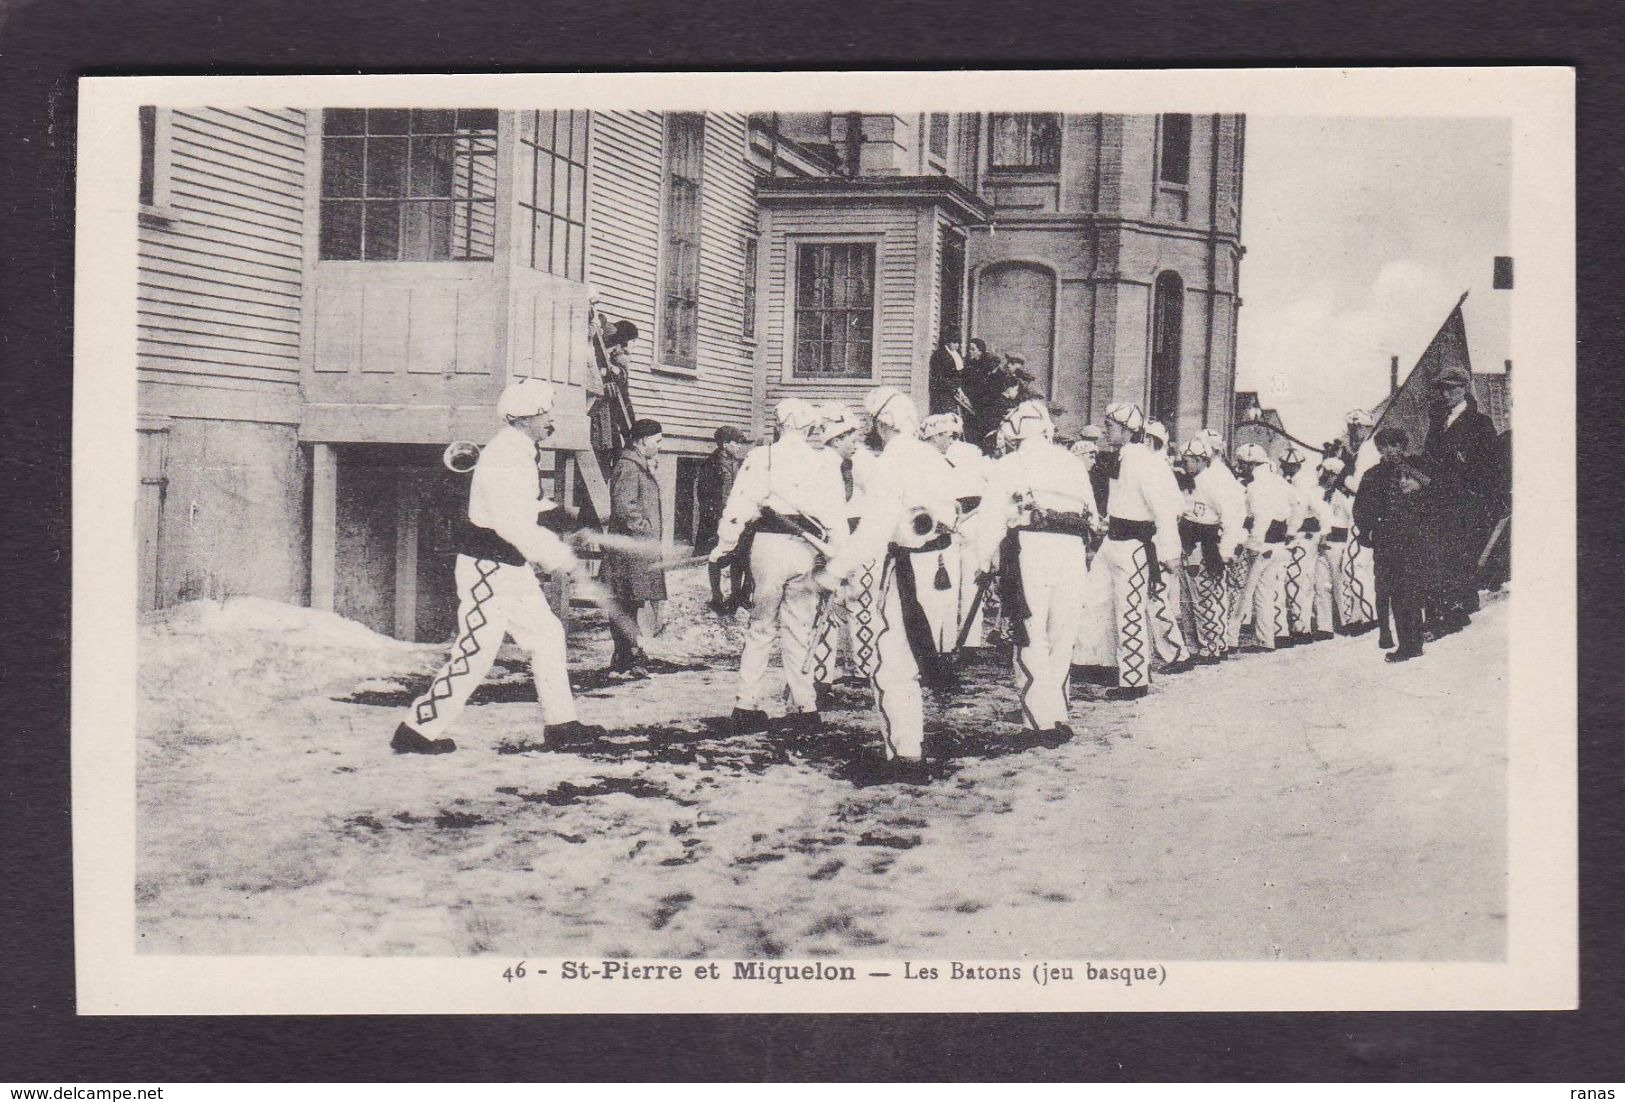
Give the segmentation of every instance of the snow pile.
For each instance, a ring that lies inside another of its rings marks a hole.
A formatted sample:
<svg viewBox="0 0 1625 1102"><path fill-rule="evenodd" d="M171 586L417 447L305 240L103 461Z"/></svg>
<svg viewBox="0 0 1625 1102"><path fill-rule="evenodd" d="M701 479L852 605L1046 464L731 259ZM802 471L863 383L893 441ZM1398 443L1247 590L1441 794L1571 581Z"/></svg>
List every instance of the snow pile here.
<svg viewBox="0 0 1625 1102"><path fill-rule="evenodd" d="M285 701L352 687L359 679L417 675L433 667L443 648L404 642L380 635L337 614L255 598L234 598L223 602L199 601L180 606L142 624L138 651L143 692L142 729L164 745L193 745L228 741L238 734L241 725Z"/></svg>

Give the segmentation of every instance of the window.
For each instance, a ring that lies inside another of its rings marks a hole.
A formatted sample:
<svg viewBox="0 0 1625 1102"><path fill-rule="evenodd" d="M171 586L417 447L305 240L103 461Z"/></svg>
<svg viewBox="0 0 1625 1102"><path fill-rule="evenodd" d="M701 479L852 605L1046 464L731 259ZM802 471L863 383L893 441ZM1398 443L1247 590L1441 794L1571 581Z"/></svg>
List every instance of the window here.
<svg viewBox="0 0 1625 1102"><path fill-rule="evenodd" d="M873 243L801 244L797 247L794 376L811 378L834 377L869 378L873 371L876 247Z"/></svg>
<svg viewBox="0 0 1625 1102"><path fill-rule="evenodd" d="M1055 171L1059 167L1061 134L1060 114L992 114L990 118L990 167L994 169L1042 171Z"/></svg>
<svg viewBox="0 0 1625 1102"><path fill-rule="evenodd" d="M704 149L705 117L702 113L669 112L665 116L664 141L664 207L660 360L661 364L691 369L697 366L697 326L700 259L702 168Z"/></svg>
<svg viewBox="0 0 1625 1102"><path fill-rule="evenodd" d="M742 336L752 340L756 334L757 289L758 274L759 240L754 237L744 239L742 301L743 305Z"/></svg>
<svg viewBox="0 0 1625 1102"><path fill-rule="evenodd" d="M496 112L492 110L327 109L324 114L320 257L325 260L412 261L491 260L495 251Z"/></svg>
<svg viewBox="0 0 1625 1102"><path fill-rule="evenodd" d="M1189 114L1165 114L1161 117L1162 130L1159 178L1162 182L1184 185L1189 184L1190 152L1193 117Z"/></svg>
<svg viewBox="0 0 1625 1102"><path fill-rule="evenodd" d="M1154 287L1153 326L1149 389L1150 416L1172 426L1177 418L1178 412L1181 359L1184 286L1179 274L1172 271L1165 271L1157 277Z"/></svg>
<svg viewBox="0 0 1625 1102"><path fill-rule="evenodd" d="M931 113L928 122L928 149L930 156L938 160L946 160L948 151L950 130L950 116L946 113Z"/></svg>
<svg viewBox="0 0 1625 1102"><path fill-rule="evenodd" d="M530 227L528 261L531 268L580 282L585 280L587 150L589 113L585 111L537 111L521 124L520 142L524 161L521 171L529 171L529 184L520 183L520 207L530 212Z"/></svg>

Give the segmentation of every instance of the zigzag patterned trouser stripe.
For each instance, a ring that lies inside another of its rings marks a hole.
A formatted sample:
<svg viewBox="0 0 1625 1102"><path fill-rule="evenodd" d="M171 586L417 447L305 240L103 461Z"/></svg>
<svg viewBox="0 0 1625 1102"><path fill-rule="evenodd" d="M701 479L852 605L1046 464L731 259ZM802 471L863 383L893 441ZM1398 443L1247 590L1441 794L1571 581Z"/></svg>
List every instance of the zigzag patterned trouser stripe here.
<svg viewBox="0 0 1625 1102"><path fill-rule="evenodd" d="M1228 571L1212 574L1200 568L1190 572L1196 596L1197 651L1204 657L1220 657L1227 649L1230 597Z"/></svg>
<svg viewBox="0 0 1625 1102"><path fill-rule="evenodd" d="M1224 641L1227 649L1239 648L1240 643L1240 633L1246 610L1241 607L1250 568L1250 555L1244 551L1238 553L1227 566L1223 579L1226 592L1227 620Z"/></svg>
<svg viewBox="0 0 1625 1102"><path fill-rule="evenodd" d="M482 653L478 635L489 623L483 607L495 596L490 581L501 565L493 560L481 559L476 561L478 580L470 587L460 632L453 644L451 658L432 679L428 691L413 704L415 724L419 730L440 718L440 703L453 696L454 679L471 676L471 665ZM480 680L489 668L490 661L485 661L480 672Z"/></svg>
<svg viewBox="0 0 1625 1102"><path fill-rule="evenodd" d="M1119 686L1129 688L1147 687L1151 681L1150 658L1152 646L1149 605L1151 599L1149 579L1149 556L1144 544L1136 540L1108 540L1100 551L1111 581L1113 611L1116 623L1116 658Z"/></svg>
<svg viewBox="0 0 1625 1102"><path fill-rule="evenodd" d="M1294 633L1309 631L1306 617L1302 608L1306 582L1304 576L1305 551L1301 542L1294 540L1286 546L1287 557L1284 566L1284 594L1288 629Z"/></svg>
<svg viewBox="0 0 1625 1102"><path fill-rule="evenodd" d="M1358 529L1351 529L1347 553L1344 559L1343 582L1346 604L1345 622L1351 625L1367 624L1376 618L1374 595L1365 580L1371 576L1371 550L1358 541Z"/></svg>
<svg viewBox="0 0 1625 1102"><path fill-rule="evenodd" d="M878 636L875 625L878 588L876 577L876 562L868 562L859 568L855 599L849 610L850 639L852 648L851 657L855 673L859 676L872 678L875 673L878 654Z"/></svg>
<svg viewBox="0 0 1625 1102"><path fill-rule="evenodd" d="M1185 662L1190 656L1177 619L1179 593L1169 574L1163 570L1161 579L1152 589L1150 606L1156 653L1167 663Z"/></svg>

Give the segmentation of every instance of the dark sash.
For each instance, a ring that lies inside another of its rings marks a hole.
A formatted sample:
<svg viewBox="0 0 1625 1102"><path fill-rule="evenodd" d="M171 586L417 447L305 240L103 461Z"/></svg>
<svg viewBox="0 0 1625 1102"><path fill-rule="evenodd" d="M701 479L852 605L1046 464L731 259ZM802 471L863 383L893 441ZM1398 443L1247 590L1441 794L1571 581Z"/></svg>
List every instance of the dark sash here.
<svg viewBox="0 0 1625 1102"><path fill-rule="evenodd" d="M1223 572L1223 563L1219 545L1220 530L1218 525L1205 524L1181 517L1179 524L1183 547L1188 552L1199 547L1202 553L1202 565L1211 576Z"/></svg>
<svg viewBox="0 0 1625 1102"><path fill-rule="evenodd" d="M1110 516L1108 524L1108 538L1112 540L1138 542L1144 546L1148 559L1149 581L1153 591L1161 584L1161 567L1158 561L1154 545L1155 525L1152 521L1129 520Z"/></svg>
<svg viewBox="0 0 1625 1102"><path fill-rule="evenodd" d="M1000 600L1000 610L1007 620L1013 645L1024 647L1030 646L1030 638L1026 629L1026 622L1032 612L1026 601L1021 572L1019 537L1015 529L1009 529L1001 542L999 553L998 591Z"/></svg>
<svg viewBox="0 0 1625 1102"><path fill-rule="evenodd" d="M1335 526L1329 529L1327 538L1328 542L1341 543L1348 541L1349 533L1349 527L1337 527Z"/></svg>
<svg viewBox="0 0 1625 1102"><path fill-rule="evenodd" d="M912 559L915 549L903 548L893 544L888 552L893 562L905 633L923 682L928 685L941 686L950 680L943 656L938 653L932 640L930 625L919 599Z"/></svg>
<svg viewBox="0 0 1625 1102"><path fill-rule="evenodd" d="M1283 544L1287 542L1286 522L1282 520L1276 520L1269 523L1263 542L1271 544Z"/></svg>

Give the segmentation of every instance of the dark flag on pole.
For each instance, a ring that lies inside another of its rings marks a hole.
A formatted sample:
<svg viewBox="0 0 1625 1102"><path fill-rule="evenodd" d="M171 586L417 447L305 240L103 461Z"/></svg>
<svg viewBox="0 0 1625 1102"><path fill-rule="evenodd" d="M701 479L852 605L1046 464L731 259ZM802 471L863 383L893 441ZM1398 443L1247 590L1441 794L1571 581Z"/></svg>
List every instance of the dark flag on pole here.
<svg viewBox="0 0 1625 1102"><path fill-rule="evenodd" d="M1376 425L1376 429L1397 428L1405 432L1409 442L1409 453L1416 454L1423 450L1430 423L1430 405L1433 395L1433 382L1446 367L1456 365L1471 374L1471 364L1468 350L1462 306L1468 295L1464 293L1398 390L1392 396Z"/></svg>

